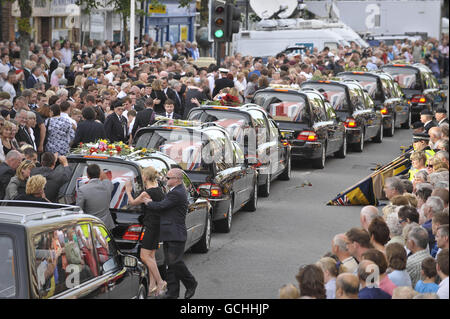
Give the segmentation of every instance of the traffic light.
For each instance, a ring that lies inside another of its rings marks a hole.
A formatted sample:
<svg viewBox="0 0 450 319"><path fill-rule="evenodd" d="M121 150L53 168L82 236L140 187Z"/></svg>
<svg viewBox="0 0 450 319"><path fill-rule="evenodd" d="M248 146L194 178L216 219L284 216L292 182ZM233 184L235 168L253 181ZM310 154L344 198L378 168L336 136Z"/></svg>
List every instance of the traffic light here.
<svg viewBox="0 0 450 319"><path fill-rule="evenodd" d="M231 42L234 33L238 33L240 29L241 17L241 10L233 4L229 3L226 6L226 30L227 28L226 35L226 41L227 41Z"/></svg>
<svg viewBox="0 0 450 319"><path fill-rule="evenodd" d="M224 1L213 1L213 4L211 20L211 38L215 41L226 41L226 22L227 16L226 5Z"/></svg>

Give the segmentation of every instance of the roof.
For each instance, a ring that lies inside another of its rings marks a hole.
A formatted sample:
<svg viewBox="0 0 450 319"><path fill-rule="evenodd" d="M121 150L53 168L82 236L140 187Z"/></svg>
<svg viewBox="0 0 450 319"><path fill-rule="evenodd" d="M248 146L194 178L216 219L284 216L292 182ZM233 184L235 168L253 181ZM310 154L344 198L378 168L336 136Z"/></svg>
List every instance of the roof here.
<svg viewBox="0 0 450 319"><path fill-rule="evenodd" d="M51 219L52 221L56 218L71 219L75 216L78 217L84 213L78 206L50 203L39 202L21 201L14 200L16 201L0 201L0 221L4 221L10 223L20 224L24 225L32 221L42 221Z"/></svg>

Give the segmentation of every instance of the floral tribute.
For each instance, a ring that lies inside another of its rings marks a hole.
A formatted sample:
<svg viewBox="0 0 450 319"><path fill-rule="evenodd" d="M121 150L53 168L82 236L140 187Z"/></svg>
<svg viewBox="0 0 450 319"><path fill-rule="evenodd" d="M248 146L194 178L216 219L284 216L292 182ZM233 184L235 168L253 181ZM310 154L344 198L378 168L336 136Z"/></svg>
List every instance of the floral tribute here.
<svg viewBox="0 0 450 319"><path fill-rule="evenodd" d="M135 148L128 145L122 142L110 143L106 140L101 139L94 143L80 143L76 149L71 154L94 155L98 155L121 156L130 156L137 155L144 156L155 151L151 149L141 148Z"/></svg>

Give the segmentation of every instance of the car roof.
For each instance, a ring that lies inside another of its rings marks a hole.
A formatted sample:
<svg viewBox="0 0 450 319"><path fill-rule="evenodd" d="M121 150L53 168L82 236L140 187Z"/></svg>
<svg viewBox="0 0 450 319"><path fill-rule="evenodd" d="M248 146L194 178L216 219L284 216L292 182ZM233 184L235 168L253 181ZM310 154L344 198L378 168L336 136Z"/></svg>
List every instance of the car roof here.
<svg viewBox="0 0 450 319"><path fill-rule="evenodd" d="M82 217L84 218L88 216L96 219L96 217L84 214L82 210L77 206L61 204L30 201L4 201L0 201L0 223L15 224L20 224L26 227L29 226L58 223Z"/></svg>

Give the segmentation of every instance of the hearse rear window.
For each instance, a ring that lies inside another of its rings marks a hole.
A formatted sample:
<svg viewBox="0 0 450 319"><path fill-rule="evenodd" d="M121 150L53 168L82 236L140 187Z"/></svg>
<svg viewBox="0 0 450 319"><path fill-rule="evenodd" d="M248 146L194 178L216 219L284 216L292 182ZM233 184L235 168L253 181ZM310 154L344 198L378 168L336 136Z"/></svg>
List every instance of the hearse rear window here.
<svg viewBox="0 0 450 319"><path fill-rule="evenodd" d="M155 130L151 132L145 133L138 139L136 147L143 147L155 149L163 153L178 163L183 170L190 171L209 171L209 167L203 160L202 153L203 147L209 140L201 134L193 134L187 130L183 129L178 130Z"/></svg>
<svg viewBox="0 0 450 319"><path fill-rule="evenodd" d="M302 123L308 123L309 117L307 106L304 97L299 95L279 92L262 92L256 94L255 102L263 107L271 115L274 120L278 121Z"/></svg>
<svg viewBox="0 0 450 319"><path fill-rule="evenodd" d="M333 107L335 111L348 111L347 96L346 98L345 88L338 85L331 84L325 83L305 83L301 88L312 88L318 90L330 103Z"/></svg>
<svg viewBox="0 0 450 319"><path fill-rule="evenodd" d="M401 67L387 66L382 68L383 71L390 74L398 83L402 89L421 89L421 85L417 81L418 70L416 70L411 68Z"/></svg>

